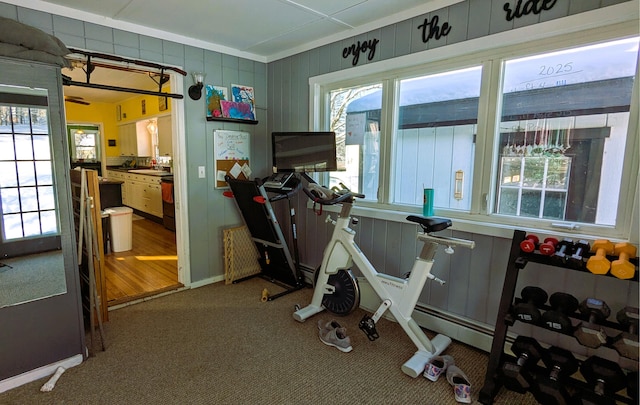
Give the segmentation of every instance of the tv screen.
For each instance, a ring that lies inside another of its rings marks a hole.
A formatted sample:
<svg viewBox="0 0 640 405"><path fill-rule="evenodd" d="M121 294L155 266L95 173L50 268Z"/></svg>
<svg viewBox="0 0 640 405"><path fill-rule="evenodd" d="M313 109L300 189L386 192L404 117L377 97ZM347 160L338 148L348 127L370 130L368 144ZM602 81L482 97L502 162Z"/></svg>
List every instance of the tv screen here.
<svg viewBox="0 0 640 405"><path fill-rule="evenodd" d="M272 155L274 172L314 172L337 171L336 147L335 132L272 132Z"/></svg>

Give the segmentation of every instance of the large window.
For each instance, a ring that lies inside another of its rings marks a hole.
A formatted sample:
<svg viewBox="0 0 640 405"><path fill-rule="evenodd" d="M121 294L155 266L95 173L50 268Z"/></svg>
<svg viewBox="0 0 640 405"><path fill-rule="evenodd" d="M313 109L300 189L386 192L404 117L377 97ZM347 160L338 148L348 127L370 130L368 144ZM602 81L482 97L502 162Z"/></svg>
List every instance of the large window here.
<svg viewBox="0 0 640 405"><path fill-rule="evenodd" d="M432 188L437 191L434 195L434 207L456 209L469 211L471 199L470 187L473 171L478 105L482 70L480 66L414 78L398 80L397 85L399 89L395 112L396 120L391 179L392 188L391 201L396 204L423 205L423 188Z"/></svg>
<svg viewBox="0 0 640 405"><path fill-rule="evenodd" d="M517 46L488 52L476 57L466 55L409 69L375 73L370 76L326 83L318 87L324 94L323 121L318 128L334 130L340 137L345 153L345 171L331 174L331 185L340 182L368 196L362 204L377 208L421 212L423 188L434 188L436 214L503 224L549 229L576 229L599 236L623 236L629 231L630 207L637 181L637 126L631 119L637 112L637 101L632 98L638 67L638 37L587 40L578 36L560 46L555 40L529 47L526 55Z"/></svg>
<svg viewBox="0 0 640 405"><path fill-rule="evenodd" d="M638 39L634 38L509 60L504 63L504 78L502 88L502 103L497 152L499 158L495 212L504 215L555 219L573 222L603 225L615 225L619 198L632 92L638 53ZM514 171L522 171L519 181L514 181Z"/></svg>
<svg viewBox="0 0 640 405"><path fill-rule="evenodd" d="M59 247L58 237L53 237L51 246L42 238L59 234L59 224L57 212L50 137L47 102L46 96L16 96L16 101L29 102L28 104L10 103L11 95L5 94L0 102L0 170L1 232L0 245L6 246L21 241L33 245L36 252ZM15 252L20 249L14 247Z"/></svg>

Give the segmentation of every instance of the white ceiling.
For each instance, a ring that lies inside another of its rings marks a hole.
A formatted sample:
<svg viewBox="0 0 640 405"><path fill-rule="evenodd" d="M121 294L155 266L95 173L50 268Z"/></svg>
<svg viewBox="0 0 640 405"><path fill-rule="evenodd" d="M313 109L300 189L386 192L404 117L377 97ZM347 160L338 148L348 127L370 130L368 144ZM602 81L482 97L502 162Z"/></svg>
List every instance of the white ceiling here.
<svg viewBox="0 0 640 405"><path fill-rule="evenodd" d="M2 0L18 5L129 31L175 41L267 63L300 52L332 42L351 37L458 2L463 0L232 0L47 0Z"/></svg>

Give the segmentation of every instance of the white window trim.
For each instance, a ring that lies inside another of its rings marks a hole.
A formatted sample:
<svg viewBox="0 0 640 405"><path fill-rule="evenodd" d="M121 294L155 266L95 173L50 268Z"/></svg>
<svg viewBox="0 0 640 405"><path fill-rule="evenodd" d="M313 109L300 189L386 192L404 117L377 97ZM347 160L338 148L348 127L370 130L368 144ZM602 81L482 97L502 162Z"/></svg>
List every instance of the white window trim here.
<svg viewBox="0 0 640 405"><path fill-rule="evenodd" d="M632 104L625 157L622 185L629 184L634 176L637 180L634 185L620 194L619 209L616 228L582 224L579 230L556 229L542 226L540 220L528 221L522 218L509 218L490 213L495 185L494 173L497 162L493 157L498 103L501 89L499 81L501 65L498 58L510 57L548 51L552 42L555 50L590 42L606 41L615 38L638 35L639 2L636 0L526 27L464 42L309 78L310 91L309 130L323 130L324 103L320 101L327 87L357 85L370 81L383 81L391 76L405 76L421 67L420 74L431 73L435 69L462 68L467 60L469 65L483 63L483 78L478 116L478 134L472 190L473 197L470 213L465 213L449 210L440 210L437 214L455 219L453 229L493 236L510 238L514 228L535 232L542 230L548 235L590 239L607 236L612 240L628 240L637 243L640 236L638 231L639 174L638 103ZM420 208L408 207L406 212L400 207L380 204L360 202L353 214L369 217L395 221L405 221L406 214L418 212ZM388 187L381 186L389 183L388 162L380 160L383 179L379 192L384 201L388 201ZM386 158L391 147L391 137L386 135L380 156ZM391 132L392 128L382 115L381 131ZM638 80L634 84L632 100L638 100ZM393 95L388 95L383 101L383 108L390 102ZM425 60L429 61L429 72L424 71Z"/></svg>

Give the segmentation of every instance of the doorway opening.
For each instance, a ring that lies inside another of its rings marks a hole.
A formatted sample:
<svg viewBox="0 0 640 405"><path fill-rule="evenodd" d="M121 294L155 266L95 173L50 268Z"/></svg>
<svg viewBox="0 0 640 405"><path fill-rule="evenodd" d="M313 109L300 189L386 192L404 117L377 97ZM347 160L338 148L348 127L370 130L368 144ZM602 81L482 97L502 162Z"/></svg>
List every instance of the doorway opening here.
<svg viewBox="0 0 640 405"><path fill-rule="evenodd" d="M177 185L171 189L170 197L173 201L186 188L180 187L179 171L174 170L176 151L183 150L184 134L177 122L183 119L180 113L182 100L149 95L142 95L97 88L64 86L66 120L69 125L70 157L77 165L89 163L86 157L78 157L78 152L83 152L95 145L95 154L102 157L99 162L101 201L104 188L115 188L119 193L116 204L133 208L131 250L114 252L109 245L105 245L105 289L102 294L110 309L151 296L182 288L189 283L188 264L186 254L186 214L176 203L172 226L165 226L163 204L167 195L163 192L160 179L170 177ZM154 69L124 71L120 65L116 69L96 67L92 72L92 81L103 85L121 87L124 79L128 88L158 91L158 86L148 78L159 75ZM163 145L159 145L160 133L151 134L147 131L150 152L131 155L124 153L124 147L132 140L123 138L128 135L136 138L136 123L150 120L165 123ZM168 90L180 94L182 90L182 79L177 73L170 73L162 91ZM62 74L74 80L81 81L85 73L82 68L63 69ZM158 169L163 174L129 173L133 170ZM127 105L134 105L143 107L139 114L128 112ZM85 135L85 127L98 128L95 137ZM164 150L162 157L158 156L159 150ZM131 167L132 160L136 162L135 167Z"/></svg>

